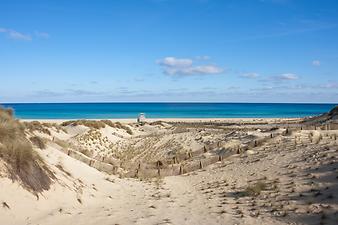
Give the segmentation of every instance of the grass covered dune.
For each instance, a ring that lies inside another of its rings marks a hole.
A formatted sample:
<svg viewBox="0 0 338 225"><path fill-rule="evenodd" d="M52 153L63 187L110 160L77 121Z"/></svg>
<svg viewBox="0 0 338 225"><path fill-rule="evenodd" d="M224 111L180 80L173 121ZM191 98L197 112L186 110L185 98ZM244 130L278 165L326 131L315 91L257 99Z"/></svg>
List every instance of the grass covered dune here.
<svg viewBox="0 0 338 225"><path fill-rule="evenodd" d="M9 176L14 181L20 182L23 187L33 192L40 192L44 190L48 190L52 182L53 175L37 152L33 149L31 141L26 138L25 129L25 125L14 118L12 109L5 109L0 106L0 170ZM38 140L32 139L32 140L36 142Z"/></svg>

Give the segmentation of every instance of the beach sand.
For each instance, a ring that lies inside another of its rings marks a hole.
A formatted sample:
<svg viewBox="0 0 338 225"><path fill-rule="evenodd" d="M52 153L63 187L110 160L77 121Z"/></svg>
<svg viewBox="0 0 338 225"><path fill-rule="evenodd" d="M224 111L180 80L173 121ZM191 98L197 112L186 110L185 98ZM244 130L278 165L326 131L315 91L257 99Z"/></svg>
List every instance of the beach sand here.
<svg viewBox="0 0 338 225"><path fill-rule="evenodd" d="M0 200L2 204L0 211L0 223L8 225L27 224L53 225L130 224L274 224L335 224L338 219L338 178L338 143L336 130L322 130L291 128L300 119L267 119L257 118L217 119L159 119L148 119L146 124L140 125L133 120L111 120L114 125L97 128L87 124L70 124L66 126L41 124L26 131L28 136L37 136L43 139L47 147L43 150L35 148L55 175L54 182L48 191L33 193L25 189L17 182L13 182L5 173L5 165L0 160ZM65 120L39 120L40 122L61 124ZM117 121L122 122L124 126L116 125Z"/></svg>

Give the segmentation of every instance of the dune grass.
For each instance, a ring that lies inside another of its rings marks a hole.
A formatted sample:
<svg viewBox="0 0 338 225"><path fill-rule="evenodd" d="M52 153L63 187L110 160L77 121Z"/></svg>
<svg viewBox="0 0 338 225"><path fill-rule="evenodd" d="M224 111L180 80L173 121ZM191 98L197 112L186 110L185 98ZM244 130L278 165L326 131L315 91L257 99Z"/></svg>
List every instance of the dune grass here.
<svg viewBox="0 0 338 225"><path fill-rule="evenodd" d="M40 156L34 151L30 142L26 137L25 132L25 126L13 117L13 110L9 109L0 108L0 160L4 161L10 176L13 180L17 180L27 189L34 192L40 192L44 190L48 190L52 181L53 175L47 167Z"/></svg>
<svg viewBox="0 0 338 225"><path fill-rule="evenodd" d="M45 149L46 147L46 145L45 140L37 136L32 136L34 137L30 137L30 140L32 143L33 144L39 148L41 149Z"/></svg>
<svg viewBox="0 0 338 225"><path fill-rule="evenodd" d="M61 126L67 126L72 125L70 126L82 125L90 128L99 129L107 127L105 126L107 125L113 128L124 129L128 134L132 135L133 133L130 127L126 126L119 122L115 122L115 123L109 120L77 120L73 121L66 121L61 124Z"/></svg>
<svg viewBox="0 0 338 225"><path fill-rule="evenodd" d="M255 196L259 195L262 191L266 190L267 186L265 183L260 181L261 182L258 182L252 185L247 187L244 192L246 196Z"/></svg>

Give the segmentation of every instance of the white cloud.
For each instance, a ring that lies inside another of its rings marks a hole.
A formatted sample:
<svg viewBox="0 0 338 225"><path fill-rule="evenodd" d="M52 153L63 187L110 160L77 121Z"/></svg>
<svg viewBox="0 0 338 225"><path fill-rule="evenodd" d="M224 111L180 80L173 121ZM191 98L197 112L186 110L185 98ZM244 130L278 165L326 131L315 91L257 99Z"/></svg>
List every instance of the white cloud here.
<svg viewBox="0 0 338 225"><path fill-rule="evenodd" d="M181 59L173 57L164 57L166 58L157 61L158 64L162 66L163 71L165 74L174 75L199 75L214 74L218 74L223 72L223 69L217 66L213 65L200 65L194 66L193 64L193 60L188 58L183 58Z"/></svg>
<svg viewBox="0 0 338 225"><path fill-rule="evenodd" d="M260 75L257 73L244 73L246 74L242 74L241 77L245 78L254 79L258 77Z"/></svg>
<svg viewBox="0 0 338 225"><path fill-rule="evenodd" d="M174 67L188 67L192 65L193 61L190 59L186 59L184 58L180 59L173 57L165 57L164 59L156 61L161 65L163 66Z"/></svg>
<svg viewBox="0 0 338 225"><path fill-rule="evenodd" d="M313 60L312 63L313 66L320 66L321 64L322 63L318 60Z"/></svg>
<svg viewBox="0 0 338 225"><path fill-rule="evenodd" d="M17 40L30 41L32 40L32 37L30 35L21 33L17 31L11 29L1 28L0 29L0 33L4 33L8 35L7 36L11 39Z"/></svg>
<svg viewBox="0 0 338 225"><path fill-rule="evenodd" d="M300 78L295 74L291 73L286 73L276 76L277 79L282 80L296 80Z"/></svg>
<svg viewBox="0 0 338 225"><path fill-rule="evenodd" d="M338 83L336 82L331 82L329 83L325 83L327 84L320 85L320 88L329 89L338 89Z"/></svg>
<svg viewBox="0 0 338 225"><path fill-rule="evenodd" d="M35 34L36 37L41 38L48 39L50 37L49 33L45 32L42 32L36 31Z"/></svg>

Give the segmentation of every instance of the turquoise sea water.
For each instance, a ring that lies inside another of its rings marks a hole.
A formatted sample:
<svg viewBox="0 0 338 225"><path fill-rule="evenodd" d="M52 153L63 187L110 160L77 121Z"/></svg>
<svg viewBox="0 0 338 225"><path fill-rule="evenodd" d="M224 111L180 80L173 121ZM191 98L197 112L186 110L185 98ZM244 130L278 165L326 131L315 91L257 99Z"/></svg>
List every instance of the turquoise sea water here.
<svg viewBox="0 0 338 225"><path fill-rule="evenodd" d="M336 104L301 104L279 103L22 103L16 104L0 104L6 107L14 108L16 117L23 119L82 119L123 118L136 118L140 112L145 113L147 118L254 118L274 118L279 117L283 118L311 116L320 114L328 111L333 108Z"/></svg>

